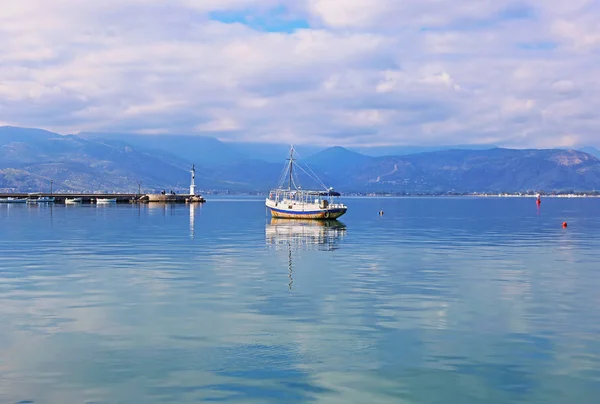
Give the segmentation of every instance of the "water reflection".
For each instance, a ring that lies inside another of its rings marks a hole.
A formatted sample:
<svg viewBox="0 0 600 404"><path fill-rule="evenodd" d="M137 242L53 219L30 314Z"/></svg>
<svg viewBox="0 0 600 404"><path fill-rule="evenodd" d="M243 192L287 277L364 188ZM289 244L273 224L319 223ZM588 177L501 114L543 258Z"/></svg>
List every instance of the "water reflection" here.
<svg viewBox="0 0 600 404"><path fill-rule="evenodd" d="M277 249L283 246L301 250L316 249L324 251L331 251L339 248L339 243L346 233L346 225L338 220L326 221L294 219L278 219L272 218L270 222L266 226L266 236L267 244L273 246Z"/></svg>
<svg viewBox="0 0 600 404"><path fill-rule="evenodd" d="M160 202L151 202L146 204L145 204L150 214L158 214L162 213L162 215L166 217L168 213L171 217L174 213L175 205L170 203Z"/></svg>
<svg viewBox="0 0 600 404"><path fill-rule="evenodd" d="M272 246L277 250L286 250L288 257L288 289L292 290L293 278L293 265L292 250L310 250L331 251L339 248L339 241L343 238L346 233L346 225L338 220L326 221L322 221L295 219L280 219L272 218L265 228L267 245Z"/></svg>
<svg viewBox="0 0 600 404"><path fill-rule="evenodd" d="M357 198L347 219L351 233L342 222L271 220L265 224L263 200L191 205L118 205L108 209L29 206L0 208L0 374L0 403L159 402L194 403L206 401L232 402L457 403L593 403L600 385L599 301L600 215L596 201L582 201L590 205L575 208L570 200L547 204L538 218L527 200L388 199L381 202ZM381 207L386 213L385 220L375 214ZM563 220L569 220L569 229L559 228Z"/></svg>
<svg viewBox="0 0 600 404"><path fill-rule="evenodd" d="M193 239L195 238L195 204L190 204L190 211L189 216L190 224L189 222L190 234L190 238Z"/></svg>

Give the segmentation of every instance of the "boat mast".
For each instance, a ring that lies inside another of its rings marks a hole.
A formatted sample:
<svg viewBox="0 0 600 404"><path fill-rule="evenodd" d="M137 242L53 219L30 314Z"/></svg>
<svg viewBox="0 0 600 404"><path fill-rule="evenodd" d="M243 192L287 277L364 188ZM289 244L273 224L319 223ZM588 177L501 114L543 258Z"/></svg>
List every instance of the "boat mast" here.
<svg viewBox="0 0 600 404"><path fill-rule="evenodd" d="M292 144L291 148L289 162L290 160L289 167L289 179L288 190L291 190L292 183L293 179L292 175L293 171L293 161L294 161L293 157L294 149Z"/></svg>

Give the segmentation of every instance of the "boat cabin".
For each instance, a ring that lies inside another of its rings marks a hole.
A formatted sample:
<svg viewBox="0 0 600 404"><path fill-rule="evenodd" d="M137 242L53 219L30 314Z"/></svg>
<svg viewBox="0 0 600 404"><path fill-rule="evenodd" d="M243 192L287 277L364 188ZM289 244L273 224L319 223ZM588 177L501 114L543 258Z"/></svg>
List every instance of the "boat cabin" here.
<svg viewBox="0 0 600 404"><path fill-rule="evenodd" d="M331 189L327 191L313 191L297 189L277 189L271 191L269 195L269 199L277 203L288 203L295 204L299 203L306 204L313 204L318 205L322 210L332 206L341 205L339 198L341 194Z"/></svg>

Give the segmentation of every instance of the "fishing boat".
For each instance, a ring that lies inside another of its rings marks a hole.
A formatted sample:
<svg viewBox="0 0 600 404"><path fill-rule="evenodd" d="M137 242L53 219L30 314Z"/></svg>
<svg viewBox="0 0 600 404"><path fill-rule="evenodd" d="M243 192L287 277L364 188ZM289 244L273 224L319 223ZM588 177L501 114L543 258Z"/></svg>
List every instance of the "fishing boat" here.
<svg viewBox="0 0 600 404"><path fill-rule="evenodd" d="M55 198L53 197L42 196L42 197L37 198L36 202L39 203L53 203L55 202Z"/></svg>
<svg viewBox="0 0 600 404"><path fill-rule="evenodd" d="M331 220L339 218L346 213L348 207L339 201L340 194L324 184L320 180L309 167L304 168L298 164L294 148L292 146L289 157L281 176L278 186L270 191L269 196L266 200L266 206L273 218ZM310 178L323 188L320 190L306 190L301 187L298 180L297 171L301 172Z"/></svg>
<svg viewBox="0 0 600 404"><path fill-rule="evenodd" d="M82 203L82 198L78 197L79 198L66 198L65 200L65 204L78 204Z"/></svg>
<svg viewBox="0 0 600 404"><path fill-rule="evenodd" d="M116 203L116 198L97 198L96 201L97 204L105 204Z"/></svg>
<svg viewBox="0 0 600 404"><path fill-rule="evenodd" d="M0 198L0 203L26 203L26 199L10 197L6 198Z"/></svg>

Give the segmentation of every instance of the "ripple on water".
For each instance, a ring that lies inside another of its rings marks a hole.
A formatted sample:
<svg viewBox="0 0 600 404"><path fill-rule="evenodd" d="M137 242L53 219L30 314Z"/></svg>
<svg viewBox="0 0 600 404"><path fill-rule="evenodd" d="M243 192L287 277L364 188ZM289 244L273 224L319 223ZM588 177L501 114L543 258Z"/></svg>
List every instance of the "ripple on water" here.
<svg viewBox="0 0 600 404"><path fill-rule="evenodd" d="M272 222L265 217L263 198L218 198L201 207L180 206L44 207L0 207L3 230L0 234L0 402L184 402L213 401L238 402L450 402L475 403L538 402L542 403L595 402L600 381L599 305L600 211L597 200L547 200L539 211L526 199L424 198L351 198L351 208L340 224ZM559 226L566 219L568 230Z"/></svg>

